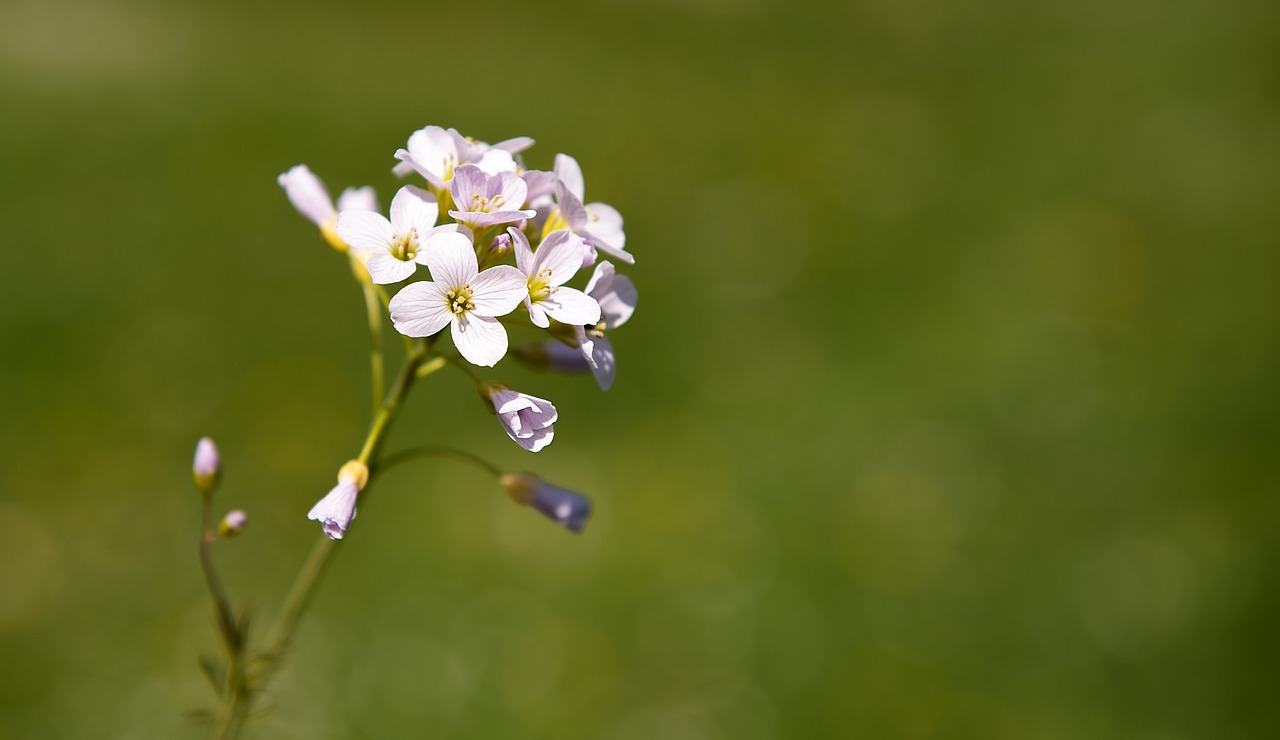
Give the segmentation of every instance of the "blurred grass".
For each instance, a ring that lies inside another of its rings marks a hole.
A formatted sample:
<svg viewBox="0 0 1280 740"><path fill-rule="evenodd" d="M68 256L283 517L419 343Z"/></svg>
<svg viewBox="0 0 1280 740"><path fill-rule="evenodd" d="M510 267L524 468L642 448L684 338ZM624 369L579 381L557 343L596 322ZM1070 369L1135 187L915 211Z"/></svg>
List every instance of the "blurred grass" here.
<svg viewBox="0 0 1280 740"><path fill-rule="evenodd" d="M624 213L642 299L635 319L616 334L620 380L603 396L586 380L501 371L514 386L554 399L562 415L557 443L534 459L503 439L462 378L444 373L421 388L392 443L443 442L442 426L470 449L594 495L598 513L583 537L571 537L516 507L471 470L435 463L389 474L366 505L304 629L261 737L392 737L701 738L833 737L1188 738L1274 736L1277 644L1277 267L1277 9L1270 3L772 3L384 4L18 0L0 15L0 218L8 245L0 302L0 450L0 737L193 737L180 712L208 701L194 655L215 649L193 549L198 513L187 465L200 434L218 439L227 473L220 503L250 510L250 530L221 554L232 589L266 620L316 532L302 516L364 437L367 371L361 301L341 262L285 202L274 175L305 161L333 187L371 183L389 200L391 154L415 128L436 122L488 140L534 135L529 165L547 168L559 150L582 162L590 195Z"/></svg>

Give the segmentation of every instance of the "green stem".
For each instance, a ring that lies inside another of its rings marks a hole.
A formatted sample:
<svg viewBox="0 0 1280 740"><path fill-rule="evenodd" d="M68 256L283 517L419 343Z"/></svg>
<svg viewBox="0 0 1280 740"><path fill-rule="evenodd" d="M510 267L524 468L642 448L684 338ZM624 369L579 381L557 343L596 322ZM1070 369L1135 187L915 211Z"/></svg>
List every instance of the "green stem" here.
<svg viewBox="0 0 1280 740"><path fill-rule="evenodd" d="M377 472L382 473L399 464L423 457L450 457L467 462L498 478L503 472L494 465L471 453L458 449L436 446L421 446L395 452L383 459L378 465Z"/></svg>
<svg viewBox="0 0 1280 740"><path fill-rule="evenodd" d="M384 371L384 360L382 346L382 331L381 326L382 306L377 292L372 282L362 281L361 285L365 301L370 334L370 355L371 367L372 407L376 411L383 399L385 386Z"/></svg>

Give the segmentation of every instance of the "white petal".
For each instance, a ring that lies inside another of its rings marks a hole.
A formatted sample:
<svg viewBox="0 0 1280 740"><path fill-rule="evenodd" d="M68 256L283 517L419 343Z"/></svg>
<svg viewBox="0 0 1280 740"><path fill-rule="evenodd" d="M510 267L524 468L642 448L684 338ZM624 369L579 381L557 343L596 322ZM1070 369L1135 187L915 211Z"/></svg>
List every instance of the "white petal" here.
<svg viewBox="0 0 1280 740"><path fill-rule="evenodd" d="M413 133L407 143L407 159L397 153L397 157L410 163L435 187L444 187L448 184L445 176L449 163L457 164L458 154L452 137L438 126L429 126Z"/></svg>
<svg viewBox="0 0 1280 740"><path fill-rule="evenodd" d="M390 284L399 282L408 278L414 274L418 263L414 261L404 261L397 258L388 251L372 252L366 265L372 281L377 284Z"/></svg>
<svg viewBox="0 0 1280 740"><path fill-rule="evenodd" d="M557 180L556 187L556 202L561 214L573 232L582 235L586 233L589 217L585 208L580 198L567 189L563 181Z"/></svg>
<svg viewBox="0 0 1280 740"><path fill-rule="evenodd" d="M526 450L533 452L537 452L544 448L551 443L554 433L554 427L550 426L537 430L527 437L513 437L514 441Z"/></svg>
<svg viewBox="0 0 1280 740"><path fill-rule="evenodd" d="M421 281L410 284L399 291L388 303L392 321L397 331L407 336L422 337L433 335L448 325L453 314L449 311L444 293L433 282Z"/></svg>
<svg viewBox="0 0 1280 740"><path fill-rule="evenodd" d="M497 149L490 149L475 163L483 171L491 175L501 172L515 173L517 167L514 158L510 152Z"/></svg>
<svg viewBox="0 0 1280 740"><path fill-rule="evenodd" d="M600 305L607 329L614 329L626 323L634 312L638 296L634 284L628 277L617 274L611 282L610 290L602 296L596 295L597 300Z"/></svg>
<svg viewBox="0 0 1280 740"><path fill-rule="evenodd" d="M584 197L584 180L580 166L574 158L568 155L561 153L556 155L554 171L557 176L574 195L581 201Z"/></svg>
<svg viewBox="0 0 1280 740"><path fill-rule="evenodd" d="M562 229L551 233L541 243L536 251L535 271L527 273L532 276L544 269L552 270L548 284L554 286L562 285L573 277L582 264L585 246L581 238L567 230Z"/></svg>
<svg viewBox="0 0 1280 740"><path fill-rule="evenodd" d="M365 210L347 210L339 213L336 230L339 237L354 250L379 251L388 249L392 238L392 228L390 222L379 213Z"/></svg>
<svg viewBox="0 0 1280 740"><path fill-rule="evenodd" d="M455 315L451 324L453 341L460 354L474 365L490 367L496 364L505 355L508 345L507 331L496 319L477 315L472 312Z"/></svg>
<svg viewBox="0 0 1280 740"><path fill-rule="evenodd" d="M492 145L492 149L500 149L515 154L523 151L535 144L534 139L526 136L521 136L501 141Z"/></svg>
<svg viewBox="0 0 1280 740"><path fill-rule="evenodd" d="M475 306L473 313L483 316L493 317L507 314L514 310L528 294L528 285L526 276L519 270L508 265L501 265L487 269L471 280L472 300Z"/></svg>
<svg viewBox="0 0 1280 740"><path fill-rule="evenodd" d="M340 195L337 201L337 210L358 210L379 211L375 190L370 185L359 188L347 188Z"/></svg>
<svg viewBox="0 0 1280 740"><path fill-rule="evenodd" d="M336 212L329 194L321 180L305 165L298 165L277 177L278 185L285 189L287 198L299 212L318 226L331 218Z"/></svg>
<svg viewBox="0 0 1280 740"><path fill-rule="evenodd" d="M597 202L584 204L589 217L588 228L595 237L612 247L621 250L625 248L626 239L623 227L623 220L621 214L610 205Z"/></svg>
<svg viewBox="0 0 1280 740"><path fill-rule="evenodd" d="M591 359L593 373L598 384L601 389L607 391L613 383L616 375L616 364L613 350L610 340L605 336L592 337L591 348Z"/></svg>
<svg viewBox="0 0 1280 740"><path fill-rule="evenodd" d="M601 315L601 308L595 299L577 290L565 287L558 287L539 303L539 307L543 309L553 318L566 325L594 325L599 322Z"/></svg>
<svg viewBox="0 0 1280 740"><path fill-rule="evenodd" d="M438 213L438 205L434 196L422 189L412 186L404 186L397 192L390 206L390 223L395 234L403 235L412 228L416 228L420 238L425 237L435 224Z"/></svg>
<svg viewBox="0 0 1280 740"><path fill-rule="evenodd" d="M432 232L425 242L421 252L433 278L445 292L469 283L478 275L478 264L471 241L461 233L445 231L441 232Z"/></svg>
<svg viewBox="0 0 1280 740"><path fill-rule="evenodd" d="M541 302L533 302L531 298L526 296L525 303L531 322L536 326L542 328L549 328L550 322Z"/></svg>
<svg viewBox="0 0 1280 740"><path fill-rule="evenodd" d="M500 193L505 203L503 209L517 210L523 208L528 192L528 186L522 178L510 172L504 172L498 175L501 179Z"/></svg>
<svg viewBox="0 0 1280 740"><path fill-rule="evenodd" d="M596 267L591 276L586 286L585 291L598 299L609 290L612 281L616 273L614 266L608 262L600 262Z"/></svg>
<svg viewBox="0 0 1280 740"><path fill-rule="evenodd" d="M518 269L531 278L534 274L535 262L534 255L527 238L520 230L514 227L508 227L507 232L511 236L513 249Z"/></svg>

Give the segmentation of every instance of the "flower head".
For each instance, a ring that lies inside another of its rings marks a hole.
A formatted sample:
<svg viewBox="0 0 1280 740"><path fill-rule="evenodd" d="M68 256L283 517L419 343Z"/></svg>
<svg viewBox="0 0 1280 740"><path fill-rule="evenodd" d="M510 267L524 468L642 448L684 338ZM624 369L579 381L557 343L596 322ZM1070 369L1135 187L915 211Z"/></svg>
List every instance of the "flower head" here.
<svg viewBox="0 0 1280 740"><path fill-rule="evenodd" d="M514 310L528 294L524 273L508 265L495 266L480 272L472 243L464 234L440 231L429 238L422 253L434 281L418 281L404 287L389 303L392 322L398 332L413 337L432 336L448 325L455 345L464 358L476 365L493 366L505 355L508 344L506 331L496 318Z"/></svg>
<svg viewBox="0 0 1280 740"><path fill-rule="evenodd" d="M573 532L580 532L591 512L590 501L585 497L573 491L550 484L529 473L507 473L500 476L500 481L507 492L516 502L533 508Z"/></svg>
<svg viewBox="0 0 1280 740"><path fill-rule="evenodd" d="M518 268L527 275L528 295L524 300L531 320L536 326L546 328L550 326L548 316L568 325L596 324L600 319L600 308L594 299L581 291L563 286L576 273L582 262L583 244L582 239L566 230L555 231L543 239L536 252L531 249L528 240L520 230L510 226L508 230L514 249Z"/></svg>
<svg viewBox="0 0 1280 740"><path fill-rule="evenodd" d="M556 408L547 400L511 390L503 385L494 383L486 385L483 390L509 437L526 450L536 453L551 443L554 433L553 425L557 418Z"/></svg>
<svg viewBox="0 0 1280 740"><path fill-rule="evenodd" d="M438 190L447 189L457 166L473 163L487 173L516 172L517 165L513 155L531 146L534 141L527 137L518 137L491 145L464 136L451 128L446 130L438 126L427 126L410 135L406 149L400 149L394 155L401 162L392 169L400 177L416 171Z"/></svg>
<svg viewBox="0 0 1280 740"><path fill-rule="evenodd" d="M339 196L336 207L322 181L305 165L297 165L277 177L278 183L285 191L287 197L297 210L320 228L323 236L336 250L345 251L347 246L336 233L335 229L339 211L346 210L378 211L378 206L375 193L371 187L347 188Z"/></svg>
<svg viewBox="0 0 1280 740"><path fill-rule="evenodd" d="M198 489L205 495L210 494L216 486L220 475L220 458L216 446L210 437L202 437L197 444L193 461L193 478Z"/></svg>
<svg viewBox="0 0 1280 740"><path fill-rule="evenodd" d="M434 196L414 186L405 186L398 191L391 204L389 220L376 212L360 210L346 210L339 213L336 229L338 236L354 250L368 254L367 268L373 282L383 284L399 282L412 275L418 264L426 264L422 245L433 232L438 210Z"/></svg>
<svg viewBox="0 0 1280 740"><path fill-rule="evenodd" d="M627 263L634 263L635 257L624 250L626 241L622 217L617 210L607 204L595 202L584 205L584 182L581 169L576 160L566 154L557 154L555 168L555 193L559 216L564 222L564 226L582 238L588 246L597 248ZM559 222L553 221L550 226L557 227Z"/></svg>
<svg viewBox="0 0 1280 740"><path fill-rule="evenodd" d="M338 484L309 511L307 518L321 522L324 533L332 539L342 539L357 514L356 503L358 495L368 481L368 469L363 463L353 460L345 464L339 471Z"/></svg>
<svg viewBox="0 0 1280 740"><path fill-rule="evenodd" d="M604 332L620 326L628 321L634 311L637 300L637 292L630 278L617 274L611 263L601 262L596 268L587 286L587 294L596 300L602 311L602 320L596 325L576 326L575 332L582 354L591 367L598 384L602 390L609 390L616 375L616 365L612 345Z"/></svg>
<svg viewBox="0 0 1280 740"><path fill-rule="evenodd" d="M511 172L486 173L477 165L463 165L456 168L450 190L456 210L449 210L450 216L461 222L478 228L520 221L534 217L537 213L532 210L521 210L527 195L527 186L524 180Z"/></svg>

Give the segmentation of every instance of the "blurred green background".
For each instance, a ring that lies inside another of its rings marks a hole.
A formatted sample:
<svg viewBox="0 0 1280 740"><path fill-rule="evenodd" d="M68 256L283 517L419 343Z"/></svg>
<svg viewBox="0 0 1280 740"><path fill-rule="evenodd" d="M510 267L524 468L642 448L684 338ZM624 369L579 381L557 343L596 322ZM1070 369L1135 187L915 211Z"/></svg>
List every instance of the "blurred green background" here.
<svg viewBox="0 0 1280 740"><path fill-rule="evenodd" d="M1273 2L781 2L774 0L458 4L116 0L7 0L0 12L0 215L7 255L0 285L0 738L202 738L181 712L212 703L195 658L217 648L195 557L198 505L188 467L197 437L215 436L226 468L218 509L247 508L249 530L217 553L232 592L265 621L319 531L304 515L365 437L369 394L363 302L342 260L286 202L275 175L305 161L333 188L371 183L390 201L392 154L415 128L437 123L489 141L527 134L538 140L525 162L546 169L561 150L583 164L589 199L613 203L625 217L641 305L614 337L620 371L607 395L586 378L533 374L506 362L493 374L560 407L556 443L535 457L507 441L461 374L445 371L418 388L388 448L447 441L592 495L598 511L583 536L572 536L512 502L475 470L442 461L401 468L381 480L328 575L254 738L582 738L688 740L791 738L1259 738L1280 735L1275 702L1280 645L1277 442L1280 10Z"/></svg>

